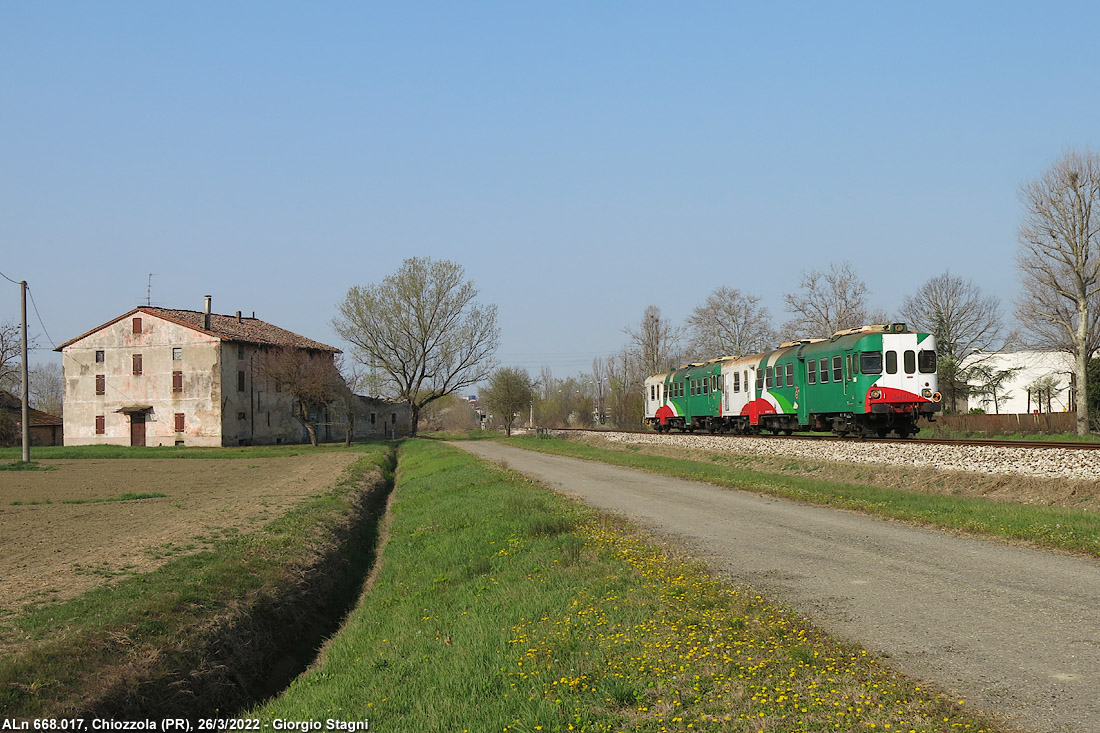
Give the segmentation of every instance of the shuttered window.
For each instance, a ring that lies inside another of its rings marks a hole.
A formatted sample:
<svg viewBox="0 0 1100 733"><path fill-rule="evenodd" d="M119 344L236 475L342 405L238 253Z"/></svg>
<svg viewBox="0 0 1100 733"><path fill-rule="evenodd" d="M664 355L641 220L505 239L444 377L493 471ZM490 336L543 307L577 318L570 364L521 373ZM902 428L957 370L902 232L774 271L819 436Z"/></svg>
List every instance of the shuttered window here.
<svg viewBox="0 0 1100 733"><path fill-rule="evenodd" d="M101 435L105 434L105 416L101 415L95 416L95 432L97 435Z"/></svg>
<svg viewBox="0 0 1100 733"><path fill-rule="evenodd" d="M238 373L238 392L244 392L246 387L246 375L245 371L241 370Z"/></svg>
<svg viewBox="0 0 1100 733"><path fill-rule="evenodd" d="M133 375L142 375L142 354L133 354L132 358L133 366Z"/></svg>
<svg viewBox="0 0 1100 733"><path fill-rule="evenodd" d="M142 334L142 320L139 316L132 319L132 334Z"/></svg>
<svg viewBox="0 0 1100 733"><path fill-rule="evenodd" d="M174 413L174 426L175 432L180 433L184 432L185 424L185 418L184 413Z"/></svg>
<svg viewBox="0 0 1100 733"><path fill-rule="evenodd" d="M105 375L101 374L97 374L95 380L96 388L96 395L105 395Z"/></svg>
<svg viewBox="0 0 1100 733"><path fill-rule="evenodd" d="M183 371L173 371L172 376L172 393L182 393L183 389Z"/></svg>

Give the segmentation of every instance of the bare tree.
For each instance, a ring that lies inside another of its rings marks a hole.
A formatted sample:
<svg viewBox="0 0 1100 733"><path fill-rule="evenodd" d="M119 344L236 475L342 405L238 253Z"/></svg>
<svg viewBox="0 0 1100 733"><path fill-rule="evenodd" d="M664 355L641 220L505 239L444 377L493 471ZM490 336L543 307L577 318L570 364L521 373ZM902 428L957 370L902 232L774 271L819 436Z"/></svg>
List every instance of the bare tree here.
<svg viewBox="0 0 1100 733"><path fill-rule="evenodd" d="M62 370L60 365L51 362L37 365L29 369L29 394L31 407L54 416L62 416L64 388Z"/></svg>
<svg viewBox="0 0 1100 733"><path fill-rule="evenodd" d="M1020 250L1017 260L1024 287L1017 304L1017 317L1033 344L1066 351L1073 355L1076 390L1076 429L1080 436L1089 432L1089 412L1087 390L1087 362L1097 348L1098 326L1097 302L1100 297L1100 213L1093 217L1093 206L1100 206L1100 156L1090 151L1067 150L1038 178L1021 185L1020 195L1026 211L1019 229Z"/></svg>
<svg viewBox="0 0 1100 733"><path fill-rule="evenodd" d="M803 272L800 281L801 293L789 293L784 295L785 309L795 316L783 326L783 338L826 338L838 331L868 324L869 316L866 300L868 288L855 272L850 263L845 262L840 265L831 264L828 273L815 270Z"/></svg>
<svg viewBox="0 0 1100 733"><path fill-rule="evenodd" d="M673 367L676 360L677 338L671 322L661 317L660 309L654 305L650 305L645 310L638 329L627 327L624 331L630 338L632 348L643 371L650 375L665 371Z"/></svg>
<svg viewBox="0 0 1100 733"><path fill-rule="evenodd" d="M286 394L290 398L292 415L305 428L313 446L318 445L316 415L325 408L343 397L349 391L338 371L331 353L287 347L275 347L261 354L256 365L257 373L278 391Z"/></svg>
<svg viewBox="0 0 1100 733"><path fill-rule="evenodd" d="M500 368L489 377L488 386L482 390L481 400L491 409L496 419L502 422L506 431L506 435L510 437L517 415L527 410L534 397L534 389L531 378L523 368Z"/></svg>
<svg viewBox="0 0 1100 733"><path fill-rule="evenodd" d="M606 423L608 377L606 361L600 357L595 357L592 364L593 394L595 401L594 421L597 425Z"/></svg>
<svg viewBox="0 0 1100 733"><path fill-rule="evenodd" d="M712 292L701 305L697 306L687 318L686 325L690 335L690 350L693 358L707 359L723 356L742 356L763 351L776 345L776 333L772 327L768 309L760 304L762 298L723 286Z"/></svg>
<svg viewBox="0 0 1100 733"><path fill-rule="evenodd" d="M21 328L17 323L10 322L0 323L0 390L15 391L21 383ZM32 344L28 344L29 349Z"/></svg>
<svg viewBox="0 0 1100 733"><path fill-rule="evenodd" d="M937 343L939 381L951 410L958 411L958 401L968 395L971 370L977 364L972 355L983 353L995 353L1001 345L1000 339L1003 326L1000 313L1000 300L994 296L983 295L981 288L974 283L952 275L949 271L929 279L913 294L906 297L901 309L901 316L911 327L934 334Z"/></svg>
<svg viewBox="0 0 1100 733"><path fill-rule="evenodd" d="M475 300L478 292L471 282L465 281L462 266L449 261L426 258L406 259L401 268L378 284L365 287L352 287L339 307L339 316L333 320L334 329L354 347L353 356L365 365L384 374L387 390L410 405L412 432L416 433L421 409L435 400L486 379L493 368L492 358L499 341L495 305L481 306Z"/></svg>

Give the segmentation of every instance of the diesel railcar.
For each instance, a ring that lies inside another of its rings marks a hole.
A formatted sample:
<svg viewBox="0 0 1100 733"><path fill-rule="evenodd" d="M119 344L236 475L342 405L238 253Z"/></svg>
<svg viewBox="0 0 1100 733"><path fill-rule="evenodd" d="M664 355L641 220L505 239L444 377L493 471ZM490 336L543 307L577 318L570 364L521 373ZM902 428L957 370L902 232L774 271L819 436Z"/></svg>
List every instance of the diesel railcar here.
<svg viewBox="0 0 1100 733"><path fill-rule="evenodd" d="M689 365L646 379L645 423L664 433L670 430L741 433L819 431L845 435L884 437L891 433L903 438L917 431L922 418L930 420L941 407L937 381L935 336L911 331L903 323L860 327L836 333L829 339L812 339L786 343L770 352L743 357L724 357Z"/></svg>

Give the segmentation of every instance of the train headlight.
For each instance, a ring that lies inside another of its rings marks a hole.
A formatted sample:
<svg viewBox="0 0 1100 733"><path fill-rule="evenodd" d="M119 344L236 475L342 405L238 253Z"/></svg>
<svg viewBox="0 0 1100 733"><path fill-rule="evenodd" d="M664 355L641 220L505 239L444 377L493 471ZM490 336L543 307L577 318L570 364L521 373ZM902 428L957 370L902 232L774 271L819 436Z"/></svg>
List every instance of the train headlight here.
<svg viewBox="0 0 1100 733"><path fill-rule="evenodd" d="M926 398L930 398L934 395L933 394L931 389L926 388L922 390L922 396Z"/></svg>
<svg viewBox="0 0 1100 733"><path fill-rule="evenodd" d="M871 399L879 399L883 396L881 390L876 389L872 389L869 394Z"/></svg>

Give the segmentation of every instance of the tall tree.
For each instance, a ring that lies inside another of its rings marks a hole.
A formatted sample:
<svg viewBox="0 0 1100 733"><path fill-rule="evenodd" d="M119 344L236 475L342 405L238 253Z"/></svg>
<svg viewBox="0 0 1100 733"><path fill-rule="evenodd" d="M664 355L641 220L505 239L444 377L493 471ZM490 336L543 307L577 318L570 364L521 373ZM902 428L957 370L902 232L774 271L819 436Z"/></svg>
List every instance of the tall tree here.
<svg viewBox="0 0 1100 733"><path fill-rule="evenodd" d="M526 412L532 403L535 395L532 381L526 370L519 368L502 368L497 370L490 376L487 387L483 389L479 400L485 403L493 413L494 417L505 426L506 435L510 437L517 415Z"/></svg>
<svg viewBox="0 0 1100 733"><path fill-rule="evenodd" d="M652 375L665 371L674 366L678 339L672 324L669 320L662 318L659 307L650 304L645 310L638 328L627 327L624 331L630 338L632 348L645 374Z"/></svg>
<svg viewBox="0 0 1100 733"><path fill-rule="evenodd" d="M929 279L913 294L906 297L901 309L901 316L912 327L935 335L939 360L938 365L939 381L951 411L959 411L959 401L968 395L972 368L976 365L976 354L996 352L1000 345L1000 339L1003 326L1000 314L1000 300L994 296L983 295L981 288L974 283L952 275L949 271Z"/></svg>
<svg viewBox="0 0 1100 733"><path fill-rule="evenodd" d="M1020 249L1017 262L1023 281L1023 291L1017 302L1017 317L1033 344L1066 351L1073 355L1075 364L1077 434L1084 435L1089 432L1089 408L1087 384L1087 362L1098 347L1098 301L1100 297L1100 210L1094 215L1094 207L1100 206L1100 156L1090 151L1067 150L1039 177L1022 185L1020 192L1025 211L1019 230Z"/></svg>
<svg viewBox="0 0 1100 733"><path fill-rule="evenodd" d="M714 290L701 305L697 306L688 317L686 324L689 334L692 358L707 359L723 356L742 356L763 351L776 345L776 333L772 327L768 309L760 304L761 297L723 286Z"/></svg>
<svg viewBox="0 0 1100 733"><path fill-rule="evenodd" d="M378 284L362 287L352 287L339 307L339 316L333 320L334 329L353 346L353 356L367 367L380 371L392 396L407 401L410 407L413 435L417 430L420 411L425 405L487 378L493 367L492 356L499 343L496 305L482 306L476 302L477 290L472 283L465 280L463 268L454 262L427 258L405 259L401 268Z"/></svg>
<svg viewBox="0 0 1100 733"><path fill-rule="evenodd" d="M863 280L858 276L849 262L845 262L840 265L831 264L828 272L813 270L802 273L799 286L802 292L784 294L785 309L795 316L783 326L782 338L787 339L812 338L826 338L841 330L862 326L868 324L869 316L866 300L869 291Z"/></svg>

